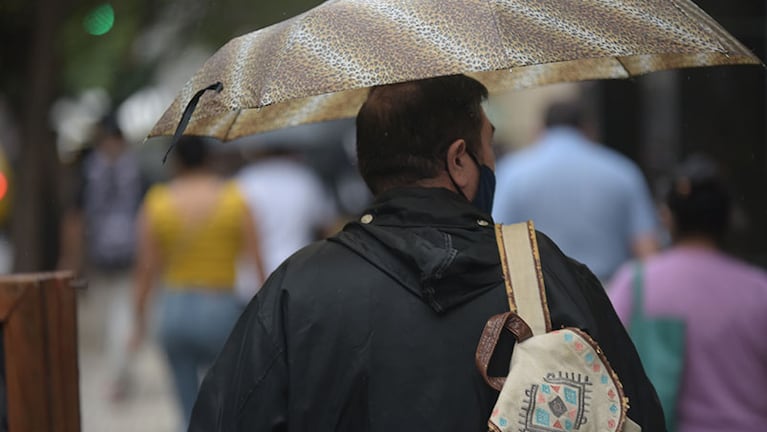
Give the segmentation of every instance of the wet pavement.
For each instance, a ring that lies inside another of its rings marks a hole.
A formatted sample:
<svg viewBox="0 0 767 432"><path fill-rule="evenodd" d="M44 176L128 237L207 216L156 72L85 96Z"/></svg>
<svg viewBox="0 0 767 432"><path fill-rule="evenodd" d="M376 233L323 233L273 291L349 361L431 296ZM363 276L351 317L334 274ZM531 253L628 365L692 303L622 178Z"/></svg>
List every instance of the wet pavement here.
<svg viewBox="0 0 767 432"><path fill-rule="evenodd" d="M114 356L110 348L115 334L124 335L129 333L128 325L118 317L122 314L114 311L117 302L127 314L125 284L116 284L116 287L97 290L92 288L78 297L80 366L81 431L86 432L176 432L180 430L179 411L172 391L169 372L162 354L156 345L147 343L136 353L128 358L130 376L124 397L117 399L111 398L114 364ZM122 328L114 330L115 324Z"/></svg>

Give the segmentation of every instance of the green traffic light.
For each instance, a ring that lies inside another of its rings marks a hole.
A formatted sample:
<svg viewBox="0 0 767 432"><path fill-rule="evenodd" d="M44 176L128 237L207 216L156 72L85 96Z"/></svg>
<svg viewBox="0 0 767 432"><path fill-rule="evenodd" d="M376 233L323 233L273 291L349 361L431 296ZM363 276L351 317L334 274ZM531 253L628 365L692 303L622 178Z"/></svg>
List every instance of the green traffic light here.
<svg viewBox="0 0 767 432"><path fill-rule="evenodd" d="M90 35L100 36L105 34L110 31L114 24L115 15L113 7L109 4L103 4L91 10L86 16L83 23L85 29Z"/></svg>

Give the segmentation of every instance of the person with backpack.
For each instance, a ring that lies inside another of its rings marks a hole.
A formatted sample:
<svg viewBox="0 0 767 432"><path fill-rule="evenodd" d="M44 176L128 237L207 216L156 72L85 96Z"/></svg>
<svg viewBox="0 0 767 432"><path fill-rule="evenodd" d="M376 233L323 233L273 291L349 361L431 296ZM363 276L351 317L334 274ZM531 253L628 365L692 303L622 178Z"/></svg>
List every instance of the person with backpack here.
<svg viewBox="0 0 767 432"><path fill-rule="evenodd" d="M500 392L486 383L483 375L502 376L508 373L513 340L509 334L502 335L485 369L476 367L476 357L486 324L499 314L509 313L510 307L491 211L494 189L493 127L480 105L488 93L482 84L461 74L372 88L357 117L357 153L359 170L376 198L373 204L341 233L310 245L290 257L274 272L244 312L202 385L192 416L189 431L475 431L486 430ZM595 340L620 381L631 408L616 398L619 409L646 431L664 431L662 411L633 346L596 277L586 267L564 256L554 243L541 233L535 234L551 328L576 327ZM545 414L567 427L563 402L552 397ZM589 398L574 400L588 411ZM588 413L577 420L586 426Z"/></svg>

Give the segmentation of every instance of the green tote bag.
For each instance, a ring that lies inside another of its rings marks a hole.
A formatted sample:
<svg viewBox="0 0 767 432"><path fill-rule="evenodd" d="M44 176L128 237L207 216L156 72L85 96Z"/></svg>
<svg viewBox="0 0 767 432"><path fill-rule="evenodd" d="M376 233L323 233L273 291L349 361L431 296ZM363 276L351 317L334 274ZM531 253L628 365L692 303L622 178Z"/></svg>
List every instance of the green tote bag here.
<svg viewBox="0 0 767 432"><path fill-rule="evenodd" d="M637 349L648 377L655 387L664 411L668 432L676 432L677 405L684 364L685 346L685 325L683 321L675 318L657 317L649 317L645 315L643 297L643 268L642 264L636 264L633 285L633 302L632 315L629 325L629 333Z"/></svg>

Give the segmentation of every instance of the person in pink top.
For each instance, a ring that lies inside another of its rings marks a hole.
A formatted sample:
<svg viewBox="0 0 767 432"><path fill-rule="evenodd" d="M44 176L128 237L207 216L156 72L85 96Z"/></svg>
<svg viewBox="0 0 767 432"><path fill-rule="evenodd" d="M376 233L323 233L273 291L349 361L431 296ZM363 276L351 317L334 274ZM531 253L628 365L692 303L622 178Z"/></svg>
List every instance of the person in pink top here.
<svg viewBox="0 0 767 432"><path fill-rule="evenodd" d="M666 208L674 245L668 250L645 261L642 266L642 307L645 316L677 319L684 323L684 360L676 406L664 406L664 410L675 410L678 432L767 432L767 399L759 394L767 383L767 273L725 254L720 246L727 229L731 210L730 197L712 162L698 156L689 160L680 167L666 199ZM609 286L609 295L624 325L630 323L634 309L633 300L636 265L626 265L615 276Z"/></svg>

